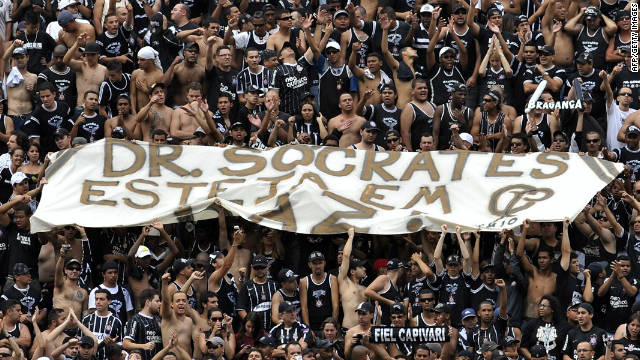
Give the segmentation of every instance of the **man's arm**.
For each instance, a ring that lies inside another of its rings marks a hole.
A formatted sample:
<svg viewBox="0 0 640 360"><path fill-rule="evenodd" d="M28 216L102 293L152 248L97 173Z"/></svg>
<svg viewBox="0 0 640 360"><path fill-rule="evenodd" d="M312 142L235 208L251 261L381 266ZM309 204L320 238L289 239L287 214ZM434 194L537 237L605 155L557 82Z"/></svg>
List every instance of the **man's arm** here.
<svg viewBox="0 0 640 360"><path fill-rule="evenodd" d="M162 300L160 316L168 321L172 320L173 313L171 309L171 302L169 298L169 293L168 288L169 284L169 280L172 276L168 273L164 273L162 277L161 294L161 302Z"/></svg>
<svg viewBox="0 0 640 360"><path fill-rule="evenodd" d="M101 35L103 31L102 16L105 3L106 0L96 0L94 4L93 11L93 25L95 29L96 33L96 37L97 36ZM161 1L163 0L159 0L157 1Z"/></svg>
<svg viewBox="0 0 640 360"><path fill-rule="evenodd" d="M567 271L569 267L570 263L571 247L569 237L569 229L568 229L570 221L568 217L565 217L563 221L563 230L561 248L561 257L560 264L563 270Z"/></svg>
<svg viewBox="0 0 640 360"><path fill-rule="evenodd" d="M382 297L378 292L383 290L387 284L388 277L384 275L380 275L366 288L365 292L365 296L369 298L370 300L377 301L382 304L383 303L389 305L393 305L394 301L386 298Z"/></svg>
<svg viewBox="0 0 640 360"><path fill-rule="evenodd" d="M353 245L353 241L355 234L355 230L353 227L348 229L348 237L347 241L344 246L343 251L342 261L339 268L338 279L340 281L344 281L348 279L349 275L349 268L350 258L352 250Z"/></svg>
<svg viewBox="0 0 640 360"><path fill-rule="evenodd" d="M310 323L309 318L309 314L307 294L307 277L300 279L299 287L300 303L301 311L301 315L303 323L308 324Z"/></svg>
<svg viewBox="0 0 640 360"><path fill-rule="evenodd" d="M528 259L524 254L526 239L526 235L528 230L530 226L530 220L526 219L523 224L521 232L521 237L518 243L516 252L517 256L521 259L521 263L524 270L529 273L533 273L535 269Z"/></svg>
<svg viewBox="0 0 640 360"><path fill-rule="evenodd" d="M333 319L337 319L339 315L340 304L340 300L338 284L337 279L334 275L330 275L330 281L334 280L332 281L335 283L331 287L332 312ZM343 261L345 260L343 257Z"/></svg>
<svg viewBox="0 0 640 360"><path fill-rule="evenodd" d="M447 229L447 225L443 224L441 227L441 234L436 245L434 252L434 259L436 270L436 274L441 274L444 269L442 258L442 252L444 241L445 236L446 238Z"/></svg>

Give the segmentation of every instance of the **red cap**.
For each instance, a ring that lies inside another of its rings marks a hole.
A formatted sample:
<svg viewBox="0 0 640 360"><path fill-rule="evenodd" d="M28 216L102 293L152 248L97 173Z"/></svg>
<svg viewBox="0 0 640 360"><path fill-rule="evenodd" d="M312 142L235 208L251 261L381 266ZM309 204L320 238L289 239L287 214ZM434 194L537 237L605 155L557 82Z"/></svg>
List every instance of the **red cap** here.
<svg viewBox="0 0 640 360"><path fill-rule="evenodd" d="M374 270L378 270L379 269L387 266L388 260L386 259L379 259L374 262L373 267Z"/></svg>

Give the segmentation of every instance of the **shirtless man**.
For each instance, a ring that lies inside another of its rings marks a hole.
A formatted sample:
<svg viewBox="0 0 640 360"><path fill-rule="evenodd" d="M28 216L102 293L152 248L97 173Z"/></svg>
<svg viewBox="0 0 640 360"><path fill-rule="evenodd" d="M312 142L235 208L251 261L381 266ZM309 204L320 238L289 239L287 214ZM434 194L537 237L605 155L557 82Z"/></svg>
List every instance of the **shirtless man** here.
<svg viewBox="0 0 640 360"><path fill-rule="evenodd" d="M382 96L379 89L382 85L390 83L392 81L382 69L383 61L380 54L375 52L371 53L368 53L366 58L367 70L360 68L356 63L356 56L362 45L359 41L352 44L352 51L348 63L349 67L356 78L358 79L360 92L360 98L365 97L365 95L369 90L373 93L367 100L364 105L375 104L380 104L382 101Z"/></svg>
<svg viewBox="0 0 640 360"><path fill-rule="evenodd" d="M88 300L88 295L87 291L79 286L78 282L82 269L80 261L74 258L65 259L70 250L63 246L60 251L61 256L57 259L56 266L54 284L53 303L55 308L59 308L65 310L72 309L76 317L82 317L83 311L87 310ZM86 240L86 234L82 233L81 236Z"/></svg>
<svg viewBox="0 0 640 360"><path fill-rule="evenodd" d="M15 40L7 49L4 54L3 59L5 66L5 73L8 74L12 71L10 57L14 59L14 65L25 80L14 83L8 80L7 81L8 114L13 118L17 129L26 121L26 114L30 114L33 109L32 99L35 86L37 79L37 74L30 73L27 69L28 57L26 49L22 47L23 43L21 40Z"/></svg>
<svg viewBox="0 0 640 360"><path fill-rule="evenodd" d="M338 277L339 290L344 317L342 323L342 327L347 328L352 328L358 324L358 318L355 313L355 310L359 304L366 300L364 293L365 287L359 283L366 275L365 261L355 259L351 260L350 257L352 251L355 232L354 228L348 229L348 239L343 250L343 260L340 266Z"/></svg>
<svg viewBox="0 0 640 360"><path fill-rule="evenodd" d="M139 125L136 120L136 116L131 113L131 100L124 94L119 95L116 103L116 107L118 112L115 116L106 120L104 125L105 137L112 137L112 131L118 127L125 129L125 136L130 139L141 140L142 136Z"/></svg>
<svg viewBox="0 0 640 360"><path fill-rule="evenodd" d="M78 40L80 36L86 34L85 43L95 42L96 36L94 27L90 24L75 21L77 14L73 14L66 10L64 10L59 13L57 20L59 25L63 28L58 33L57 43L66 45L69 49ZM68 51L75 57L75 49L71 50Z"/></svg>
<svg viewBox="0 0 640 360"><path fill-rule="evenodd" d="M518 243L517 254L521 261L523 269L530 276L526 300L525 316L533 318L537 316L538 305L541 297L545 295L549 295L553 294L555 290L557 274L552 271L552 263L553 255L548 248L543 248L538 251L538 266L536 267L532 264L524 254L526 238L527 232L531 224L530 220L526 218L521 231L521 238ZM569 241L568 228L570 221L566 217L563 222L562 247L562 255L560 261L563 268L567 268L569 264L571 252L571 247Z"/></svg>
<svg viewBox="0 0 640 360"><path fill-rule="evenodd" d="M158 52L148 45L139 50L137 55L138 59L139 69L134 70L131 76L131 85L130 89L131 107L136 113L150 101L150 89L152 85L162 82L163 72L161 67Z"/></svg>
<svg viewBox="0 0 640 360"><path fill-rule="evenodd" d="M413 101L409 102L404 108L401 115L401 131L403 142L410 152L419 147L421 134L433 132L433 120L435 113L435 106L428 101L428 87L425 79L420 78L413 81L412 85L413 93Z"/></svg>
<svg viewBox="0 0 640 360"><path fill-rule="evenodd" d="M205 68L197 62L199 51L199 46L196 42L185 45L184 54L184 58L178 56L172 63L164 75L162 82L169 85L172 89L172 105L182 105L186 104L187 94L190 84L194 82L201 84L205 82ZM172 133L173 136L177 135Z"/></svg>
<svg viewBox="0 0 640 360"><path fill-rule="evenodd" d="M566 22L567 11L566 6L564 1L550 0L546 8L542 19L541 30L546 44L553 44L555 50L556 56L554 60L554 64L563 68L572 66L574 62L574 40L570 32L563 29L558 30L556 25L554 32L554 20L561 23Z"/></svg>
<svg viewBox="0 0 640 360"><path fill-rule="evenodd" d="M101 84L107 77L107 67L98 63L98 58L100 51L99 45L94 42L86 43L88 36L85 32L73 43L73 45L65 55L63 60L65 64L69 65L76 73L77 94L85 94L89 89L98 93ZM73 59L73 55L81 44L86 44L82 56L83 60L79 60ZM78 106L82 105L83 97L78 95Z"/></svg>
<svg viewBox="0 0 640 360"><path fill-rule="evenodd" d="M381 50L384 55L386 63L391 67L398 95L397 106L403 109L407 103L411 100L411 91L412 81L415 77L414 61L419 57L417 52L412 46L406 46L402 48L400 52L401 56L401 61L397 61L389 50L388 40L389 32L393 21L386 17L381 25L383 29L382 36Z"/></svg>
<svg viewBox="0 0 640 360"><path fill-rule="evenodd" d="M178 344L187 351L191 356L192 352L192 339L195 344L199 338L200 331L191 318L187 316L187 310L189 306L186 294L180 291L176 292L170 298L169 291L169 281L171 277L169 273L165 273L162 277L162 299L161 314L162 320L161 325L163 345L166 347L171 343L171 336L172 332L178 333Z"/></svg>
<svg viewBox="0 0 640 360"><path fill-rule="evenodd" d="M268 38L266 46L267 49L274 50L277 54L281 51L284 43L288 42L295 46L296 44L296 39L292 39L292 16L288 10L281 10L277 16L279 28L277 32L270 35ZM301 43L300 50L306 51L305 37L299 34L298 34Z"/></svg>
<svg viewBox="0 0 640 360"><path fill-rule="evenodd" d="M175 110L165 105L166 93L166 87L164 83L158 82L159 83L152 84L149 89L151 96L148 103L140 108L139 112L136 115L136 121L140 123L140 129L142 133L143 141L151 141L151 135L154 130L159 129L163 130L168 133L170 132L171 119Z"/></svg>
<svg viewBox="0 0 640 360"><path fill-rule="evenodd" d="M356 115L354 110L353 97L350 93L344 93L340 95L339 102L339 107L341 110L341 114L329 120L328 127L328 133L330 134L336 129L342 132L339 142L339 146L345 148L357 143L360 142L361 138L360 131L365 121L363 117Z"/></svg>
<svg viewBox="0 0 640 360"><path fill-rule="evenodd" d="M188 85L186 97L186 105L180 107L173 112L170 127L170 132L173 137L184 138L188 138L192 136L197 128L200 127L208 134L210 128L216 128L213 126L212 113L208 109L207 101L202 99L202 85L196 81Z"/></svg>

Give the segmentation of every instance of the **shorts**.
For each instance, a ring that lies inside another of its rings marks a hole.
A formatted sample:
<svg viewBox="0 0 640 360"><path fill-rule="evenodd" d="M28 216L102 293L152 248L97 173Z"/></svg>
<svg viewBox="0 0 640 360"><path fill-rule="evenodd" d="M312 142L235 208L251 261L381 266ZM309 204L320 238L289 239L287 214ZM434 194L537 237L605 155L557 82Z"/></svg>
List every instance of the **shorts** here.
<svg viewBox="0 0 640 360"><path fill-rule="evenodd" d="M26 114L16 115L9 115L12 119L14 123L14 126L16 130L20 130L22 127L31 116L31 112Z"/></svg>

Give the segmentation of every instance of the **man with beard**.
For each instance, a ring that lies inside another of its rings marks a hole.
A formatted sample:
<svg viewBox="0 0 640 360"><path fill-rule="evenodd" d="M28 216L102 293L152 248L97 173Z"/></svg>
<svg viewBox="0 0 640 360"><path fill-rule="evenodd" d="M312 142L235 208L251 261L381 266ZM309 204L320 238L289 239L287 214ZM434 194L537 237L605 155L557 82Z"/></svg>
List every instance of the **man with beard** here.
<svg viewBox="0 0 640 360"><path fill-rule="evenodd" d="M146 289L139 294L140 302L144 305L140 312L132 317L126 325L124 333L123 346L123 350L142 350L142 360L151 360L154 356L162 347L162 339L160 325L161 320L159 314L161 304L159 295L155 289Z"/></svg>
<svg viewBox="0 0 640 360"><path fill-rule="evenodd" d="M82 137L86 139L90 142L93 142L104 138L104 126L106 119L105 117L97 112L99 104L98 99L98 93L89 89L84 95L83 106L84 104L83 110L77 118L75 122L71 119L67 120L71 126L70 135L72 139L76 137Z"/></svg>
<svg viewBox="0 0 640 360"><path fill-rule="evenodd" d="M344 148L349 147L361 141L360 131L365 122L363 117L356 115L354 110L353 97L350 93L342 93L339 98L339 106L341 110L341 114L329 120L328 125L328 129L329 135L336 130L342 133L339 144Z"/></svg>
<svg viewBox="0 0 640 360"><path fill-rule="evenodd" d="M318 251L314 251L309 255L308 264L312 274L300 280L300 292L301 314L304 323L309 325L310 328L315 331L320 331L322 323L327 317L338 318L339 310L339 296L337 280L335 276L325 272L325 267L326 263L324 255Z"/></svg>
<svg viewBox="0 0 640 360"><path fill-rule="evenodd" d="M355 234L355 229L351 227L348 231L348 238L343 250L342 260L337 278L338 282L342 308L344 316L342 326L347 329L356 325L358 320L355 314L355 308L366 299L364 293L365 289L360 283L366 276L366 269L365 267L366 261L354 259L350 259L353 247L353 242Z"/></svg>
<svg viewBox="0 0 640 360"><path fill-rule="evenodd" d="M65 45L57 45L53 51L53 64L47 68L38 75L38 85L44 82L48 82L53 84L57 87L56 96L56 101L64 102L71 108L75 108L77 104L77 98L76 75L75 71L65 64L63 60L65 55L68 50Z"/></svg>
<svg viewBox="0 0 640 360"><path fill-rule="evenodd" d="M602 79L599 74L602 68L596 68L594 64L595 59L594 54L587 52L583 52L575 59L578 72L576 77L567 80L565 85L568 89L572 87L574 83L574 79L580 79L581 88L583 93L588 92L590 93L593 99L593 104L591 112L591 115L598 120L601 126L605 124L605 119L602 119L605 114L605 108L604 104L605 96L605 86L604 81L608 81L606 79ZM614 137L617 132L614 132L619 129L619 125L612 133Z"/></svg>
<svg viewBox="0 0 640 360"><path fill-rule="evenodd" d="M462 83L451 83L449 88L450 100L446 103L438 106L435 111L433 123L433 134L436 141L435 147L439 150L443 150L448 149L450 144L452 133L450 129L452 125L457 125L460 132L471 132L473 121L473 111L469 108L465 106L467 91L467 87Z"/></svg>
<svg viewBox="0 0 640 360"><path fill-rule="evenodd" d="M166 71L161 83L167 84L172 93L170 105L176 105L178 106L187 104L187 93L190 85L194 82L199 83L203 83L205 79L205 68L197 63L198 54L200 50L198 43L188 43L184 45L183 57L177 56ZM177 136L172 133L171 136Z"/></svg>
<svg viewBox="0 0 640 360"><path fill-rule="evenodd" d="M420 292L417 298L416 298L420 305L421 309L411 320L411 325L419 327L435 326L436 320L436 314L434 310L437 303L437 299L435 295L434 291L428 288L422 288Z"/></svg>
<svg viewBox="0 0 640 360"><path fill-rule="evenodd" d="M371 121L366 121L363 125L360 131L361 139L359 143L351 145L352 149L368 150L379 151L385 151L384 147L375 144L376 138L378 137L380 130L377 126L375 122Z"/></svg>
<svg viewBox="0 0 640 360"><path fill-rule="evenodd" d="M470 343L471 347L470 351L475 350L482 349L483 345L489 342L494 342L501 341L507 327L507 293L505 281L501 279L495 279L496 286L500 288L499 305L499 315L494 320L494 312L497 306L490 301L485 300L481 302L478 308L479 325L470 336Z"/></svg>
<svg viewBox="0 0 640 360"><path fill-rule="evenodd" d="M72 258L65 259L70 249L63 246L60 251L60 255L57 260L54 280L53 303L54 307L65 310L72 308L76 316L82 316L83 311L87 309L88 294L86 290L79 286L80 275L82 270L81 263L78 259ZM83 239L87 239L84 228L80 235Z"/></svg>
<svg viewBox="0 0 640 360"><path fill-rule="evenodd" d="M171 277L170 273L165 273L162 277L162 299L160 315L162 319L161 325L162 341L165 347L169 346L172 342L172 334L177 334L177 344L190 354L194 353L192 352L192 340L195 344L199 338L200 332L191 318L187 316L187 309L189 305L186 293L181 291L175 292L170 298L168 290Z"/></svg>
<svg viewBox="0 0 640 360"><path fill-rule="evenodd" d="M32 114L28 120L24 123L24 130L34 142L39 143L42 147L44 151L49 152L58 151L54 142L54 132L63 125L68 127L68 121L70 117L70 109L66 103L56 101L55 91L54 86L50 83L46 82L39 85L39 95L42 103Z"/></svg>

